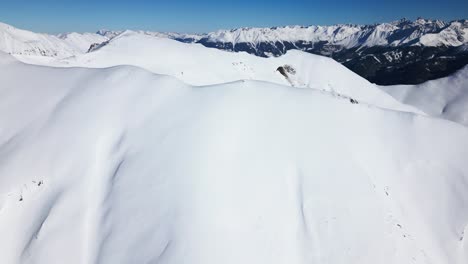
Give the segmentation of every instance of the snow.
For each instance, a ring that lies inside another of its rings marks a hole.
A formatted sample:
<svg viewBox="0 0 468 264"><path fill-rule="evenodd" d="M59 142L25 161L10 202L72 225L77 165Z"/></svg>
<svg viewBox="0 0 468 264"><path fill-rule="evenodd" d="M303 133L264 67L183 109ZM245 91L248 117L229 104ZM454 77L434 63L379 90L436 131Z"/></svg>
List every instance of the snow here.
<svg viewBox="0 0 468 264"><path fill-rule="evenodd" d="M71 33L53 37L19 30L0 24L6 46L15 56L0 52L0 242L0 263L246 263L345 263L374 264L415 263L466 264L468 260L468 127L468 114L466 90L467 67L450 77L414 86L380 87L370 83L331 59L298 51L291 51L280 57L262 58L244 53L232 53L171 40L178 34L137 31L99 32L95 35ZM382 26L374 37L363 34L348 43L369 37L378 42L380 37L406 21ZM50 43L43 50L61 50L54 56L25 51L38 43ZM87 43L108 38L109 43L89 53L83 53ZM336 31L336 39L346 39L347 32ZM283 77L277 67L291 68ZM301 30L301 27L287 27L284 31ZM433 26L429 20L416 22ZM243 29L247 37L251 29ZM330 28L316 29L329 32Z"/></svg>
<svg viewBox="0 0 468 264"><path fill-rule="evenodd" d="M270 42L284 42L286 41L290 42L303 41L311 42L326 41L340 41L357 32L362 28L360 26L348 25L336 25L334 26L311 26L307 27L297 26L293 26L269 28L241 28L233 30L221 30L206 34L206 38L213 42L249 43Z"/></svg>
<svg viewBox="0 0 468 264"><path fill-rule="evenodd" d="M89 49L92 44L98 43L102 43L109 40L110 39L106 37L98 34L87 33L81 34L74 32L72 33L71 33L59 35L59 39L60 38L66 42L69 46L75 48L73 49L79 52L77 53L86 53Z"/></svg>
<svg viewBox="0 0 468 264"><path fill-rule="evenodd" d="M257 81L239 81L223 84L194 87L168 76L158 75L130 66L95 69L73 68L55 68L26 65L0 54L0 122L7 125L0 129L0 243L2 263L222 263L440 263L463 264L468 260L468 245L462 233L468 229L468 166L465 158L468 154L468 129L448 121L357 104L325 92Z"/></svg>
<svg viewBox="0 0 468 264"><path fill-rule="evenodd" d="M384 46L388 45L388 39L393 32L399 28L393 25L384 23L376 26L369 35L364 42L362 46L372 47L375 46Z"/></svg>
<svg viewBox="0 0 468 264"><path fill-rule="evenodd" d="M62 58L84 53L88 50L91 44L104 42L109 39L98 34L86 33L72 33L62 34L57 36L53 35L36 33L24 30L18 29L6 24L0 23L0 51L22 57L28 57L32 56L41 57L55 57Z"/></svg>
<svg viewBox="0 0 468 264"><path fill-rule="evenodd" d="M264 81L304 88L312 88L336 93L356 99L362 102L386 108L412 112L421 112L416 109L402 104L364 79L360 77L332 59L295 50L289 51L284 56L273 58L263 58L245 53L235 53L207 48L199 44L183 43L167 38L161 38L131 31L127 31L112 39L109 43L96 51L60 60L53 61L35 60L30 57L21 60L30 63L52 65L59 67L83 67L102 68L120 65L131 65L143 68L154 73L169 75L173 76L189 84L197 86L217 84L247 79ZM286 65L290 65L298 72L287 79L278 72L277 68Z"/></svg>
<svg viewBox="0 0 468 264"><path fill-rule="evenodd" d="M427 34L421 37L420 43L426 46L448 46L457 47L468 43L468 20L463 21L456 21L451 23L448 27L437 33L431 34Z"/></svg>
<svg viewBox="0 0 468 264"><path fill-rule="evenodd" d="M31 32L18 29L5 24L0 24L0 51L2 51L13 54L35 55L48 56L60 56L58 55L66 56L72 54L73 52L71 48L63 44L58 37L42 34L38 34Z"/></svg>
<svg viewBox="0 0 468 264"><path fill-rule="evenodd" d="M179 40L186 42L195 42L203 39L209 42L232 43L233 47L238 43L247 43L255 49L259 43L284 42L294 43L298 42L317 43L325 42L337 49L382 46L422 45L427 46L460 46L468 43L468 20L459 20L448 23L438 20L429 20L419 19L415 21L403 20L390 23L384 23L372 25L359 25L341 24L329 26L293 26L266 28L243 28L228 30L223 30L202 34L167 33L144 31L130 31L136 33L161 38L167 38ZM96 33L69 33L56 36L52 35L35 33L15 28L5 24L0 24L0 51L13 54L19 57L42 56L63 58L82 54L86 52L92 44L105 42L129 31L119 31L101 30Z"/></svg>
<svg viewBox="0 0 468 264"><path fill-rule="evenodd" d="M408 85L382 86L381 89L385 91L400 101L413 106L432 116L447 119L468 126L468 66L466 66L456 73L448 77L430 81L424 83L419 85Z"/></svg>
<svg viewBox="0 0 468 264"><path fill-rule="evenodd" d="M458 46L462 43L467 43L468 39L465 35L468 29L468 25L466 20L453 21L449 23L438 20L433 20L417 19L416 21L402 20L390 23L383 23L372 25L351 25L347 24L343 25L321 26L292 26L268 28L242 28L230 30L222 30L200 35L200 38L205 38L211 42L230 43L234 44L239 43L251 43L253 46L263 42L296 42L301 41L313 43L324 42L328 44L347 48L385 46L421 45L428 46L436 46L441 45L435 43L443 43L448 46ZM453 28L459 29L453 32ZM457 40L457 36L463 40Z"/></svg>

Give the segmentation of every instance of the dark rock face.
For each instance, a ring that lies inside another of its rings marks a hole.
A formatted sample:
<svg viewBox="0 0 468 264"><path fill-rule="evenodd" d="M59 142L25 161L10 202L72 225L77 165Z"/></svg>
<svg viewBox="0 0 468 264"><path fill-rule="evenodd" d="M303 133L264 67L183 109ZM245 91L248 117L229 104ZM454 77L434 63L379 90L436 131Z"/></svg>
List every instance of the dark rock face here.
<svg viewBox="0 0 468 264"><path fill-rule="evenodd" d="M455 72L468 64L468 52L462 51L458 48L407 46L408 47L390 48L371 48L360 51L351 50L331 56L348 68L371 82L381 85L406 84L418 84L430 80L445 77Z"/></svg>
<svg viewBox="0 0 468 264"><path fill-rule="evenodd" d="M88 53L96 50L108 44L110 42L108 41L104 41L106 42L99 43L95 43L90 46L87 52L88 52Z"/></svg>

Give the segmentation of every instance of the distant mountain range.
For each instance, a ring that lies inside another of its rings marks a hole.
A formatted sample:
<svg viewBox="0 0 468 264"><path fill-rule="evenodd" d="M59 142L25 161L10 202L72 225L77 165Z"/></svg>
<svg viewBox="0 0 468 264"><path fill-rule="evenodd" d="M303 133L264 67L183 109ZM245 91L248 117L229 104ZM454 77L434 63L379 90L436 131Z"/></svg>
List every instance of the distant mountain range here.
<svg viewBox="0 0 468 264"><path fill-rule="evenodd" d="M369 25L353 25L349 24L328 26L293 26L266 28L242 28L230 30L224 30L203 34L186 34L137 31L142 34L173 39L187 43L198 43L208 47L237 52L246 52L263 57L280 56L293 49L331 57L368 80L381 85L402 84L417 84L429 80L447 76L468 64L468 20L457 20L449 22L438 20L428 20L420 18L414 21L403 19L389 23ZM56 35L39 34L17 29L5 24L0 24L0 50L16 55L62 57L66 57L95 50L108 44L110 39L117 37L126 31L108 31L102 30L95 33L71 33Z"/></svg>
<svg viewBox="0 0 468 264"><path fill-rule="evenodd" d="M331 57L363 77L372 82L383 85L398 84L416 84L432 79L448 76L468 63L468 20L460 20L449 22L420 19L413 21L403 19L394 22L370 25L342 25L324 26L260 28L244 28L226 31L219 31L202 35L196 37L188 36L177 38L182 41L199 43L211 47L238 52L243 51L260 56L279 56L292 49L297 49L307 52Z"/></svg>

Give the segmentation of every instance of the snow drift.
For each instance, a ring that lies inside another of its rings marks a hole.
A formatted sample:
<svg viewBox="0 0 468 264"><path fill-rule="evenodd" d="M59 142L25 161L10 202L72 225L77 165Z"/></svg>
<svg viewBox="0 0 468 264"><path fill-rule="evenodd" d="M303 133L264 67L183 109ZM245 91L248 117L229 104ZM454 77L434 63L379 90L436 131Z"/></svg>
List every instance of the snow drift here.
<svg viewBox="0 0 468 264"><path fill-rule="evenodd" d="M312 89L302 89L257 81L241 81L209 86L194 87L168 76L157 75L135 67L123 66L102 69L54 68L26 65L0 54L0 250L1 263L327 263L468 263L468 163L468 129L452 122L360 104L352 104L346 99Z"/></svg>

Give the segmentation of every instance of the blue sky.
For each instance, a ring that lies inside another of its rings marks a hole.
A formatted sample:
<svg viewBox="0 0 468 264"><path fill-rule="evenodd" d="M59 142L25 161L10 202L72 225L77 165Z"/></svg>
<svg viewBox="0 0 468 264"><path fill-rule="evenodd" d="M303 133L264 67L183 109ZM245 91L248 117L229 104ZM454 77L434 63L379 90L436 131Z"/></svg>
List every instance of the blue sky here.
<svg viewBox="0 0 468 264"><path fill-rule="evenodd" d="M73 31L81 32L102 29L138 29L160 31L195 32L203 32L248 26L310 25L315 24L325 25L340 23L354 23L359 24L391 21L404 17L412 19L417 17L434 18L448 20L463 18L468 18L468 0L428 0L424 1L398 0L391 1L379 0L346 1L340 0L315 1L311 0L260 0L256 1L252 0L223 1L207 0L190 1L182 0L155 1L143 0L126 1L118 0L86 0L82 1L60 0L0 0L0 21L18 27L40 32L55 33Z"/></svg>

